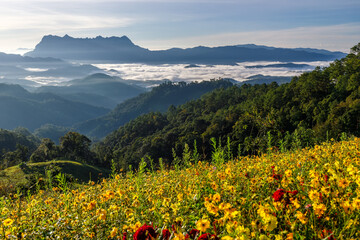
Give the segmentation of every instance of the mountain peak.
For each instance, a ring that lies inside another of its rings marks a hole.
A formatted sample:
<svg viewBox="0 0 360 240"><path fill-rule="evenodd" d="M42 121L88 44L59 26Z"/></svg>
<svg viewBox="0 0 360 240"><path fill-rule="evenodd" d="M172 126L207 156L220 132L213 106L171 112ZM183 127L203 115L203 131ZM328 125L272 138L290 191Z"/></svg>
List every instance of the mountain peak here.
<svg viewBox="0 0 360 240"><path fill-rule="evenodd" d="M76 58L84 60L100 59L102 60L113 59L120 55L124 56L125 55L131 57L134 53L140 55L144 54L147 50L135 45L127 36L117 37L114 36L110 37L104 37L100 35L93 38L78 38L72 37L66 34L62 37L54 35L45 35L42 39L36 46L34 50L25 54L27 56L37 57L54 56L65 59L73 59L67 57L73 54Z"/></svg>
<svg viewBox="0 0 360 240"><path fill-rule="evenodd" d="M65 34L63 38L66 39L72 39L72 37L71 37L67 34Z"/></svg>

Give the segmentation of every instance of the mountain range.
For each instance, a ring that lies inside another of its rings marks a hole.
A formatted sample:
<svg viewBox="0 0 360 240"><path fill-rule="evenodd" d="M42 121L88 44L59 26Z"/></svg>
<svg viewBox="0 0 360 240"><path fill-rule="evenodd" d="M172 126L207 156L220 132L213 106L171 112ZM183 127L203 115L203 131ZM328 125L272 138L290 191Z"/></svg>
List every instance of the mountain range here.
<svg viewBox="0 0 360 240"><path fill-rule="evenodd" d="M99 36L95 38L74 38L67 35L63 37L47 35L37 44L34 50L25 54L26 56L35 57L51 57L69 60L74 60L96 62L138 63L155 64L167 63L204 64L236 64L237 62L252 61L278 61L282 62L303 61L328 61L343 57L346 55L345 53L305 48L290 49L286 48L280 48L252 45L240 45L213 47L207 47L201 46L183 49L179 48L173 48L166 50L153 51L136 45L126 36L118 37L105 37Z"/></svg>
<svg viewBox="0 0 360 240"><path fill-rule="evenodd" d="M70 126L77 122L83 121L103 115L109 111L109 109L94 106L84 103L69 100L48 92L44 93L32 93L17 85L0 84L0 110L1 114L0 123L1 128L9 129L13 129L20 126L28 128L31 131L45 124L50 123L63 126Z"/></svg>
<svg viewBox="0 0 360 240"><path fill-rule="evenodd" d="M96 73L83 78L69 81L63 86L43 86L36 89L35 92L40 93L44 93L49 92L70 100L90 104L94 106L112 109L118 104L130 98L133 98L146 91L145 88L129 84L117 77L113 77L102 73Z"/></svg>

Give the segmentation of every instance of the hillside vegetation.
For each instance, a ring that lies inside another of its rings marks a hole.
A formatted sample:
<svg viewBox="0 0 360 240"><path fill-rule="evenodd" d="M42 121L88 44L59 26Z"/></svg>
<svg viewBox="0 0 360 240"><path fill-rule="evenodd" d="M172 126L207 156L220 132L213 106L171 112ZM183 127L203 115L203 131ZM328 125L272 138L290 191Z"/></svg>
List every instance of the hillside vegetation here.
<svg viewBox="0 0 360 240"><path fill-rule="evenodd" d="M310 146L327 140L331 138L339 139L343 135L351 135L360 136L360 45L353 47L352 52L344 58L335 61L325 68L317 68L311 72L305 73L298 77L294 77L290 83L279 85L275 83L250 86L249 84L217 89L203 96L197 100L191 101L177 107L170 107L166 113L150 113L137 118L110 134L94 148L100 160L106 164L113 158L121 167L126 168L130 165L137 166L141 158L148 156L156 161L160 158L169 163L181 153L186 145L192 149L197 149L204 159L211 154L212 138L216 139L223 146L229 138L234 154L244 155L261 153L274 146L283 151L287 149Z"/></svg>
<svg viewBox="0 0 360 240"><path fill-rule="evenodd" d="M311 148L284 153L270 152L261 156L229 158L227 148L214 149L211 163L197 161L196 154L190 155L185 154L181 164L166 170L162 164L158 170L152 169L153 165L142 162L138 171L118 174L97 184L93 182L73 190L58 187L30 195L20 195L16 194L0 198L0 208L2 227L1 238L46 239L131 239L137 240L150 239L216 239L228 240L243 239L360 239L359 215L360 207L360 138L355 138L347 141L324 143Z"/></svg>
<svg viewBox="0 0 360 240"><path fill-rule="evenodd" d="M91 180L96 181L100 178L107 177L109 174L109 170L99 168L86 164L78 162L65 160L55 160L50 162L24 163L4 169L5 170L0 171L0 194L7 194L7 193L22 189L35 191L36 188L43 189L51 184L55 187L60 184L62 180L66 180L68 184L73 183L86 183ZM53 182L48 182L52 180Z"/></svg>
<svg viewBox="0 0 360 240"><path fill-rule="evenodd" d="M205 81L198 83L195 82L189 83L182 82L178 83L166 82L154 88L149 92L143 93L136 97L129 99L118 105L110 112L104 116L81 123L74 126L76 130L88 136L101 138L104 137L121 126L133 119L143 114L151 112L164 112L172 105L176 106L201 97L204 94L218 88L226 88L234 85L230 82L225 80L215 80L211 81Z"/></svg>

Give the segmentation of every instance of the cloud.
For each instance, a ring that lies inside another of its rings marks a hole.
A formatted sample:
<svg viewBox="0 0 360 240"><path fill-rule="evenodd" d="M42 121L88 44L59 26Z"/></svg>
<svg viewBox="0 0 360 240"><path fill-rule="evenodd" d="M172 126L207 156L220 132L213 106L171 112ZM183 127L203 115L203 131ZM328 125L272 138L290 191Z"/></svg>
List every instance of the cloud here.
<svg viewBox="0 0 360 240"><path fill-rule="evenodd" d="M23 10L10 10L2 9L0 12L0 31L11 30L20 30L25 29L29 31L39 29L46 31L54 31L54 29L60 30L64 29L69 30L77 30L116 27L125 27L134 23L135 19L128 17L100 16L73 14L69 14L53 11L37 11L37 13L29 13Z"/></svg>
<svg viewBox="0 0 360 240"><path fill-rule="evenodd" d="M217 65L213 66L203 65L197 65L200 67L190 68L185 68L186 64L167 64L157 65L135 64L96 64L97 67L108 70L116 70L120 73L115 75L113 71L109 71L109 74L121 77L122 79L129 80L147 81L148 80L162 80L166 79L172 81L184 81L188 82L195 81L203 81L221 77L222 78L231 78L240 81L246 80L248 77L259 74L270 76L296 76L310 69L303 70L284 68L246 68L246 66L257 65L266 65L280 62L244 62L237 65L238 66L226 65ZM313 62L311 63L305 62L315 68L315 66L328 66L330 62Z"/></svg>

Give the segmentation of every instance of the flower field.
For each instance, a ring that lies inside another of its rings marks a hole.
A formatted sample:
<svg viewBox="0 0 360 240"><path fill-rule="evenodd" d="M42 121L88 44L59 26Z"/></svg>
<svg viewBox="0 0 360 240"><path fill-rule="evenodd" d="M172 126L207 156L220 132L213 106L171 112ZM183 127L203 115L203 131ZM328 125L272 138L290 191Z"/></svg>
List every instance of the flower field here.
<svg viewBox="0 0 360 240"><path fill-rule="evenodd" d="M242 157L222 164L203 162L193 163L186 168L180 169L120 173L97 184L92 182L76 189L68 189L65 182L59 187L22 196L16 194L0 198L1 229L0 237L11 239L132 239L136 240L151 239L198 239L202 240L213 239L231 240L236 239L360 239L360 138L347 141L324 143L313 148L283 153L273 152L257 157Z"/></svg>

